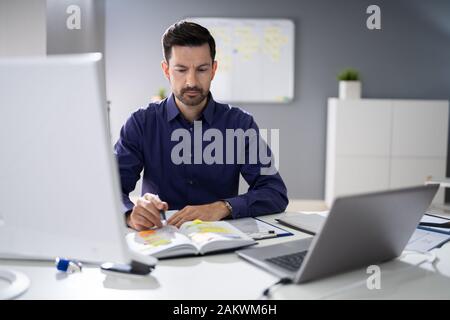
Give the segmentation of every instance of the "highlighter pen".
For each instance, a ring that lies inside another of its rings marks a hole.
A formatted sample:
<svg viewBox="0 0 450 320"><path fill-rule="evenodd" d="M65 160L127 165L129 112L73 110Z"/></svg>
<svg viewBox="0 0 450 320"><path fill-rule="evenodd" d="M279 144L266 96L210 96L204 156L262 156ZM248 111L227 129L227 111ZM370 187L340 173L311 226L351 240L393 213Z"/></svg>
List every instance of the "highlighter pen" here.
<svg viewBox="0 0 450 320"><path fill-rule="evenodd" d="M166 215L164 210L159 210L161 218L162 221L166 221Z"/></svg>
<svg viewBox="0 0 450 320"><path fill-rule="evenodd" d="M166 217L165 210L161 210L163 209L159 210L161 220L164 221L166 221ZM160 200L159 195L156 195L157 199L161 201L161 198Z"/></svg>

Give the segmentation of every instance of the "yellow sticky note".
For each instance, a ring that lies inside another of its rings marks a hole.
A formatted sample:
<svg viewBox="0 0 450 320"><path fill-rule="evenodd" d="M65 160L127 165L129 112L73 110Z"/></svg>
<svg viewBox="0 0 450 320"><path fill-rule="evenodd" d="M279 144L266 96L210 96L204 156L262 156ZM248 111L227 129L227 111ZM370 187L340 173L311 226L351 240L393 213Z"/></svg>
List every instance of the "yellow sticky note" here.
<svg viewBox="0 0 450 320"><path fill-rule="evenodd" d="M220 227L201 227L199 230L199 232L205 233L209 232L212 233L227 233L225 234L232 233L228 229Z"/></svg>
<svg viewBox="0 0 450 320"><path fill-rule="evenodd" d="M168 239L155 239L157 240L148 241L147 244L155 247L159 246L164 245L170 244L172 241Z"/></svg>

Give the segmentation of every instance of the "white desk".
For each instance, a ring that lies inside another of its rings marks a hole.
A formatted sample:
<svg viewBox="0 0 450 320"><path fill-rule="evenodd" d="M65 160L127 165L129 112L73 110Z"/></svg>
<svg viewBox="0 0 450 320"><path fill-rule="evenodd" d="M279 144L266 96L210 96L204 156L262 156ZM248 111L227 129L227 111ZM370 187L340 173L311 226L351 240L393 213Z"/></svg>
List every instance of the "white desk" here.
<svg viewBox="0 0 450 320"><path fill-rule="evenodd" d="M82 273L67 275L57 272L52 262L36 262L0 260L0 266L22 271L31 278L31 287L19 299L258 299L265 288L277 281L276 277L240 259L233 252L202 257L180 258L160 261L156 268L150 275L143 277L127 278L103 274L99 268L92 266L84 266ZM275 290L272 296L277 299L444 299L450 299L450 243L435 251L438 258L433 267L428 263L424 263L420 266L413 265L426 259L421 255L409 255L381 265L381 290L368 290L365 281L369 276L364 269L354 271L301 285L288 285ZM294 236L285 237L260 241L260 246L302 238L309 235L293 230ZM271 215L262 218L271 223L277 215Z"/></svg>

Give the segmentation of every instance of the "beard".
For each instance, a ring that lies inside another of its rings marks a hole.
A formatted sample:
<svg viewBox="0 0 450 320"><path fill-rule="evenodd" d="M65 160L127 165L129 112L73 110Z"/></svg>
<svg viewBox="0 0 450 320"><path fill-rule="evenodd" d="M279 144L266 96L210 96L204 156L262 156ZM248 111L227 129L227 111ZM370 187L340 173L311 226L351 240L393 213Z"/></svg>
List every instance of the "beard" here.
<svg viewBox="0 0 450 320"><path fill-rule="evenodd" d="M182 89L181 89L179 93L175 94L176 97L184 104L188 106L196 106L200 104L203 100L207 98L209 92L205 92L202 88L196 87L187 87ZM195 95L190 95L191 93L195 93Z"/></svg>

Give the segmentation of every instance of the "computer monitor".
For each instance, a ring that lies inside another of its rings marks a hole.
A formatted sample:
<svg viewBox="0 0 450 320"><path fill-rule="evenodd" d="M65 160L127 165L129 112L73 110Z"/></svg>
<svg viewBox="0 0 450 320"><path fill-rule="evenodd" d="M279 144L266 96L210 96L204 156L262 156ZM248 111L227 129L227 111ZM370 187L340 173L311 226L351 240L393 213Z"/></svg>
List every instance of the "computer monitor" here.
<svg viewBox="0 0 450 320"><path fill-rule="evenodd" d="M134 260L151 265L157 261L151 257L141 256L129 251L124 236L126 231L121 201L117 165L113 153L107 121L105 86L100 53L41 57L0 58L0 144L1 148L0 163L0 256L39 259L53 259L57 257L65 257L90 262L110 262L129 263Z"/></svg>

